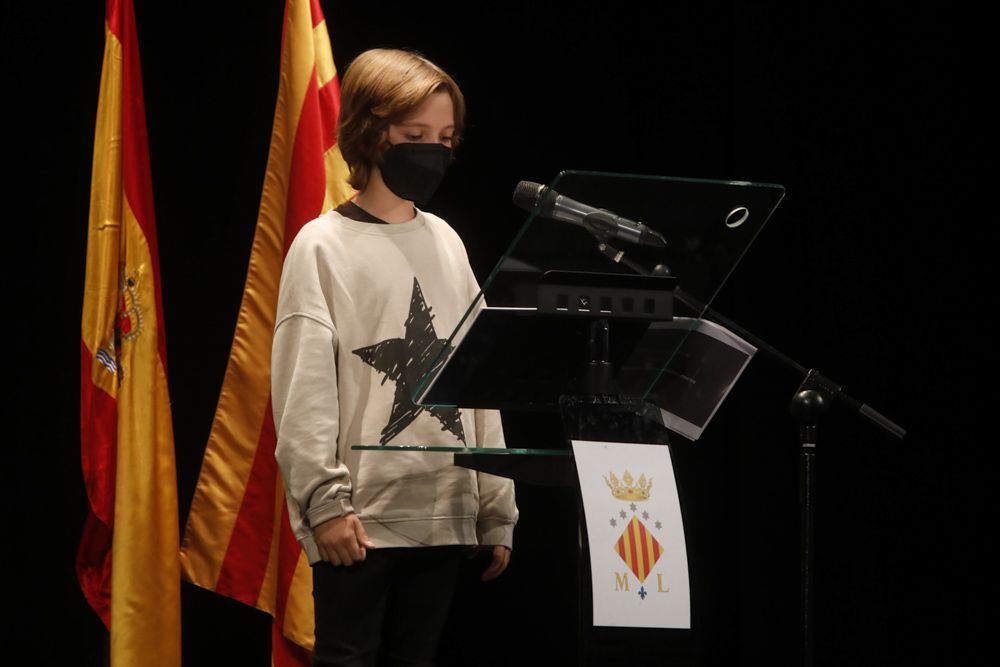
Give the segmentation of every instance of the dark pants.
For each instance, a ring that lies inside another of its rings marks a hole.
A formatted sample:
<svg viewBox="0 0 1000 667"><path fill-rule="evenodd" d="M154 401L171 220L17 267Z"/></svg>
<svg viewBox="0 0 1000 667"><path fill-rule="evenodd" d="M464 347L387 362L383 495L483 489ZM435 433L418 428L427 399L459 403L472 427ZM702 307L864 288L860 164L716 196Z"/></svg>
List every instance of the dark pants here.
<svg viewBox="0 0 1000 667"><path fill-rule="evenodd" d="M313 566L315 618L315 667L373 667L377 665L433 666L437 646L445 625L464 549L460 546L435 547L369 549L365 561L346 567L321 562Z"/></svg>

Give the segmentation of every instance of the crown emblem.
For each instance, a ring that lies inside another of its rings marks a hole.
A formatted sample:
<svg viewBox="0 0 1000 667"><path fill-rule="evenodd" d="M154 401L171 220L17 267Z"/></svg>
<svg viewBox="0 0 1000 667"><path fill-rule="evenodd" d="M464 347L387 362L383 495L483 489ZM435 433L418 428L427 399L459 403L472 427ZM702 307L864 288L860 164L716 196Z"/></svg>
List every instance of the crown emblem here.
<svg viewBox="0 0 1000 667"><path fill-rule="evenodd" d="M641 474L637 485L634 484L634 480L630 472L626 470L621 481L612 473L610 473L610 481L606 476L604 479L614 497L621 500L632 501L643 501L649 498L652 485L652 480L646 478L644 474Z"/></svg>

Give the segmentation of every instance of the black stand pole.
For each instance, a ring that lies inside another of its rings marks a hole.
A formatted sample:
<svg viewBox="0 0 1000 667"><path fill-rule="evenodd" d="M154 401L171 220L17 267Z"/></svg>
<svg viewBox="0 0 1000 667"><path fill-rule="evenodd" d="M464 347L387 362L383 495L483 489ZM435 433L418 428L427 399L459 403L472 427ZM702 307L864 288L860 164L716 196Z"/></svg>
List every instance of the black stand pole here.
<svg viewBox="0 0 1000 667"><path fill-rule="evenodd" d="M790 412L799 424L800 454L800 595L800 622L802 649L802 664L806 667L813 667L813 591L815 556L813 545L814 533L814 492L816 477L816 464L818 421L828 408L830 396L822 385L822 377L811 370L791 401Z"/></svg>

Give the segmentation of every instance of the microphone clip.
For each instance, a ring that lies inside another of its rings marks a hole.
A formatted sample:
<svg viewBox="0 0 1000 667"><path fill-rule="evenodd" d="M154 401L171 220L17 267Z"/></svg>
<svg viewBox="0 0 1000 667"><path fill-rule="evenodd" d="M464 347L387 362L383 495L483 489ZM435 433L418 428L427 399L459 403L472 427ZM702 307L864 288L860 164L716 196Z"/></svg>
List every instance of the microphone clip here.
<svg viewBox="0 0 1000 667"><path fill-rule="evenodd" d="M581 223L590 233L600 240L605 242L615 239L622 239L635 244L662 249L666 247L667 241L662 235L642 224L629 221L605 209L599 209L586 213L582 218Z"/></svg>
<svg viewBox="0 0 1000 667"><path fill-rule="evenodd" d="M610 212L602 209L585 214L582 219L582 224L590 233L599 238L606 241L615 237L618 229L616 222L616 216Z"/></svg>

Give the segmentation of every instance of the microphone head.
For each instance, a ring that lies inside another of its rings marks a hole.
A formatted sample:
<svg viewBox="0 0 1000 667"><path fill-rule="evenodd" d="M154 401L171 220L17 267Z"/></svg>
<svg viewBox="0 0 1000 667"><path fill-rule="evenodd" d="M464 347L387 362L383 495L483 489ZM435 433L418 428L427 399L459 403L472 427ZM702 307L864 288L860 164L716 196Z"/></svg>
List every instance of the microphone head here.
<svg viewBox="0 0 1000 667"><path fill-rule="evenodd" d="M555 200L558 195L547 187L537 183L528 181L520 181L516 186L513 196L513 203L518 207L531 213L539 207L539 216L547 218L551 216L555 204Z"/></svg>
<svg viewBox="0 0 1000 667"><path fill-rule="evenodd" d="M544 186L534 182L526 181L520 181L516 187L513 196L513 203L518 207L529 212L533 210L537 202L539 194Z"/></svg>

